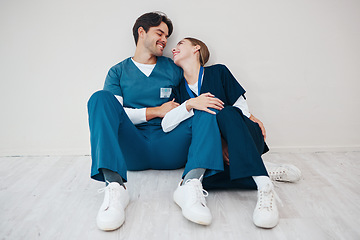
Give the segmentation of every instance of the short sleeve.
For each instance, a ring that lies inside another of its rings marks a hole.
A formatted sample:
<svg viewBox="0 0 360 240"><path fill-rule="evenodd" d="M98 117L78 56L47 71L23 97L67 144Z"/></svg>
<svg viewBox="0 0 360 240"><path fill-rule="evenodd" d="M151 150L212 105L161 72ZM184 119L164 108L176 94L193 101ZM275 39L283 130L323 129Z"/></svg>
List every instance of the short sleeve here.
<svg viewBox="0 0 360 240"><path fill-rule="evenodd" d="M223 85L225 92L227 100L228 101L230 105L232 105L237 101L239 97L245 94L245 90L243 88L235 78L230 71L226 66L222 65L223 67L222 71Z"/></svg>
<svg viewBox="0 0 360 240"><path fill-rule="evenodd" d="M122 91L120 85L121 70L115 66L109 70L105 80L104 87L103 89L109 91L115 95L121 96L123 97Z"/></svg>

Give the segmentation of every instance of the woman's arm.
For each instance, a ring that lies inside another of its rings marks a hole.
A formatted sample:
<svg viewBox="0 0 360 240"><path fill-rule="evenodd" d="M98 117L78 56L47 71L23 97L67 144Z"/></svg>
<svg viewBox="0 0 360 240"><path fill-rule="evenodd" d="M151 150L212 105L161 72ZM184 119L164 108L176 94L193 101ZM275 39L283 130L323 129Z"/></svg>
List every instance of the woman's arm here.
<svg viewBox="0 0 360 240"><path fill-rule="evenodd" d="M187 101L186 108L189 112L191 109L195 109L207 112L212 114L216 114L215 112L209 109L210 108L220 110L224 107L224 103L219 99L214 96L213 94L209 93L205 93L195 98L192 98Z"/></svg>
<svg viewBox="0 0 360 240"><path fill-rule="evenodd" d="M251 114L250 118L249 119L258 124L261 129L262 133L264 137L264 142L266 139L266 133L263 123L258 119Z"/></svg>
<svg viewBox="0 0 360 240"><path fill-rule="evenodd" d="M266 140L266 131L264 126L262 122L251 114L249 111L249 109L246 101L243 96L240 96L238 100L235 102L233 106L237 107L241 110L244 115L254 122L258 124L262 131L263 137L264 135L264 140Z"/></svg>
<svg viewBox="0 0 360 240"><path fill-rule="evenodd" d="M189 112L186 108L186 105L187 101L184 102L184 103L168 112L163 119L161 123L163 131L165 132L169 132L173 130L175 128L183 121L189 118L194 115L192 108Z"/></svg>
<svg viewBox="0 0 360 240"><path fill-rule="evenodd" d="M251 115L249 109L248 105L244 97L241 95L238 99L233 105L235 107L239 108L246 117L250 118Z"/></svg>
<svg viewBox="0 0 360 240"><path fill-rule="evenodd" d="M175 128L183 121L189 118L194 115L193 109L204 111L213 114L217 114L208 108L213 108L219 110L223 109L223 102L219 99L215 98L215 96L210 93L205 93L195 98L192 98L186 101L178 107L175 108L168 112L163 119L161 124L164 132L169 132Z"/></svg>

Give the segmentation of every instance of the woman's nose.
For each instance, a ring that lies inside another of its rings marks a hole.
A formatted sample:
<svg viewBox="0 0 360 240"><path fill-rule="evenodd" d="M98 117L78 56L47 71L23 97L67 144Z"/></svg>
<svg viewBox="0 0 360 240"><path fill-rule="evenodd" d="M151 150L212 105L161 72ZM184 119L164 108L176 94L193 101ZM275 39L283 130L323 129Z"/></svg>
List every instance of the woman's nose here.
<svg viewBox="0 0 360 240"><path fill-rule="evenodd" d="M176 50L175 48L172 48L172 49L173 54Z"/></svg>

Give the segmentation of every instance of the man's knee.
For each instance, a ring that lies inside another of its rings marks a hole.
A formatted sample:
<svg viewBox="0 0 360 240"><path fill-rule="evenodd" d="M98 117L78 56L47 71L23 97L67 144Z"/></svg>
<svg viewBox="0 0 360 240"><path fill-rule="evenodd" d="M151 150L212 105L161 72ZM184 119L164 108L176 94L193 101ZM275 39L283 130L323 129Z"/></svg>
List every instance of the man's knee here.
<svg viewBox="0 0 360 240"><path fill-rule="evenodd" d="M123 113L125 112L121 104L111 92L105 90L102 90L95 92L90 98L87 105L88 109L88 112L89 116L97 115L97 116L105 114L106 115L111 112L114 113Z"/></svg>
<svg viewBox="0 0 360 240"><path fill-rule="evenodd" d="M88 107L95 103L107 101L114 98L114 96L111 92L104 90L100 90L96 92L92 94L92 95L88 101Z"/></svg>
<svg viewBox="0 0 360 240"><path fill-rule="evenodd" d="M92 94L92 95L88 101L88 105L87 103L88 109L89 111L100 107L100 108L115 107L115 108L121 110L119 111L123 111L123 108L119 101L116 98L111 92L104 90L100 90Z"/></svg>

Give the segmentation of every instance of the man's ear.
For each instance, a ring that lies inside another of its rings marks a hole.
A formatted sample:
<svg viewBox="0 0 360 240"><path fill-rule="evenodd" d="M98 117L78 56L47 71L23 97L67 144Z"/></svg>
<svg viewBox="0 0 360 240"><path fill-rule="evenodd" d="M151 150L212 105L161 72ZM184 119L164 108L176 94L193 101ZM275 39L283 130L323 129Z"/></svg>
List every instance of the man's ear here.
<svg viewBox="0 0 360 240"><path fill-rule="evenodd" d="M138 29L138 33L139 39L141 37L142 38L146 33L146 32L143 27L139 27Z"/></svg>

